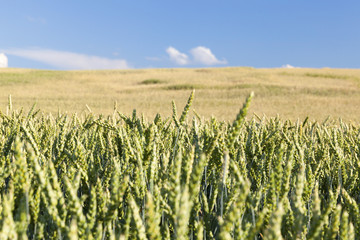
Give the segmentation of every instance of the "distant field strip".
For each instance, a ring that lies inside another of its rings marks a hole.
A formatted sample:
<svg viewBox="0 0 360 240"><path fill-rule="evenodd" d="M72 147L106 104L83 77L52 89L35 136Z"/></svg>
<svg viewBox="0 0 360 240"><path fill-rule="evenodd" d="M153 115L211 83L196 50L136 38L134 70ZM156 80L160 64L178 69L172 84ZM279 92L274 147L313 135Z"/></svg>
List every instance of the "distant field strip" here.
<svg viewBox="0 0 360 240"><path fill-rule="evenodd" d="M195 88L197 97L194 103L194 109L205 117L213 116L223 120L229 120L240 107L242 99L253 90L257 96L249 111L251 117L253 113L270 117L278 116L288 119L305 119L308 115L310 119L323 120L329 116L334 119L342 118L347 121L360 119L360 69L257 69L246 67L234 68L178 69L146 69L124 70L90 71L51 71L24 69L0 69L0 109L5 110L8 96L12 94L14 105L28 109L36 102L38 107L46 113L68 112L82 114L87 112L86 103L96 114L111 114L115 101L122 112L130 114L134 108L147 117L154 117L157 113L170 114L169 106L169 99L173 99L177 102L185 102L187 94Z"/></svg>

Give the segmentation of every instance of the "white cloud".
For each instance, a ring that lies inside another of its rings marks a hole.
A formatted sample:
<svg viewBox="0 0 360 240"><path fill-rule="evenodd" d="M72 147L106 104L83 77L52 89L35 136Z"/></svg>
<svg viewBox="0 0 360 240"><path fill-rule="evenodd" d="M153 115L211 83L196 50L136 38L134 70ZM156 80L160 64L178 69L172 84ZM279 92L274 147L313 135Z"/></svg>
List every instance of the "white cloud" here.
<svg viewBox="0 0 360 240"><path fill-rule="evenodd" d="M287 65L282 65L281 68L289 68L287 69L297 68L289 64L285 64Z"/></svg>
<svg viewBox="0 0 360 240"><path fill-rule="evenodd" d="M202 46L198 46L198 47L191 49L190 52L193 56L195 64L196 63L197 63L205 65L210 65L225 64L228 62L225 60L221 60L223 61L218 60L215 56L211 51L210 49Z"/></svg>
<svg viewBox="0 0 360 240"><path fill-rule="evenodd" d="M182 53L173 47L171 47L171 46L167 48L166 51L168 54L171 60L177 64L181 65L185 65L189 64L189 59L187 55L183 53Z"/></svg>
<svg viewBox="0 0 360 240"><path fill-rule="evenodd" d="M60 51L47 49L11 49L3 51L7 54L25 58L33 60L40 62L62 69L125 69L129 68L127 61L122 59L111 59L107 58L76 53L64 51Z"/></svg>
<svg viewBox="0 0 360 240"><path fill-rule="evenodd" d="M198 64L203 65L212 65L227 64L227 60L218 60L215 56L211 51L210 49L202 46L197 47L190 50L190 53L192 56L191 60L185 53L182 53L173 47L168 47L166 50L171 60L177 64L180 65Z"/></svg>
<svg viewBox="0 0 360 240"><path fill-rule="evenodd" d="M6 55L2 53L0 53L0 68L7 68L8 66L8 59Z"/></svg>

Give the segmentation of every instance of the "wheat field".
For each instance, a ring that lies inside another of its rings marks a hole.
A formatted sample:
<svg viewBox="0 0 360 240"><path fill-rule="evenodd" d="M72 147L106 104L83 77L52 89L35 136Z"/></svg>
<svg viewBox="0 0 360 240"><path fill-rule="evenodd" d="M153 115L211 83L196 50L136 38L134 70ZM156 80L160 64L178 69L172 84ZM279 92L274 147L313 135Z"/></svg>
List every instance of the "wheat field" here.
<svg viewBox="0 0 360 240"><path fill-rule="evenodd" d="M356 121L360 116L360 70L354 69L308 69L304 68L294 69L258 69L247 67L227 68L181 69L144 69L122 70L82 71L53 71L22 69L0 69L0 110L6 111L8 96L12 96L14 107L23 108L28 111L34 103L45 113L74 113L83 114L89 112L87 105L94 114L112 114L115 102L119 110L125 114L130 114L135 109L146 117L153 118L158 113L168 117L171 113L171 101L174 100L181 108L186 101L189 92L196 89L196 98L192 107L197 113L206 118L213 116L220 120L231 120L240 107L244 98L253 90L256 96L249 111L249 117L255 113L260 116L274 117L278 115L282 119L302 120L308 117L315 120L323 121L328 117L335 119L341 118L346 121Z"/></svg>
<svg viewBox="0 0 360 240"><path fill-rule="evenodd" d="M359 183L359 128L356 122L359 113L357 107L360 74L359 70L301 69L214 68L210 69L175 69L104 71L53 71L14 69L1 69L0 157L0 239L217 239L360 239ZM323 120L328 118L345 120L333 121Z"/></svg>
<svg viewBox="0 0 360 240"><path fill-rule="evenodd" d="M264 118L248 121L244 120L253 96L249 96L230 125L215 119L205 120L198 116L189 119L189 113L195 96L193 91L182 111L178 111L175 102L172 108L172 119L164 119L160 114L152 121L146 121L134 112L129 117L117 111L108 116L95 116L91 113L81 117L74 115L43 116L34 108L27 112L16 110L9 101L7 114L0 113L0 239L114 239L118 240L129 239L218 239L225 240L236 239L251 240L332 239L351 240L360 238L359 181L360 170L359 157L359 128L342 122L338 124L313 122L306 118L304 122Z"/></svg>

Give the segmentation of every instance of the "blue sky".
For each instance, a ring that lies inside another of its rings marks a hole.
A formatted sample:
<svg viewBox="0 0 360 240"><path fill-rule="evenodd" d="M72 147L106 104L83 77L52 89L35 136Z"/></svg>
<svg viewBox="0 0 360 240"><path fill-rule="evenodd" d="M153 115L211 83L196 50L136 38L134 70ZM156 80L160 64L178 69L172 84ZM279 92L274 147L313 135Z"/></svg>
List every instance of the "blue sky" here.
<svg viewBox="0 0 360 240"><path fill-rule="evenodd" d="M250 66L260 68L273 68L288 64L299 67L360 68L360 1L306 0L246 0L228 1L178 0L90 1L78 0L74 1L42 0L24 1L16 0L0 0L0 53L6 53L9 67L52 69L88 69L133 68Z"/></svg>

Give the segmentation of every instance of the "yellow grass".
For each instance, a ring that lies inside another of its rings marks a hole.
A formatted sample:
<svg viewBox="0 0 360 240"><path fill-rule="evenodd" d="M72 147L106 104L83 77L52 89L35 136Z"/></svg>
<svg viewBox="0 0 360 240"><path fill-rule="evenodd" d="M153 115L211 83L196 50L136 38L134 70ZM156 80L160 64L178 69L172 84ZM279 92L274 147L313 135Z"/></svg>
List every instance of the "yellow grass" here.
<svg viewBox="0 0 360 240"><path fill-rule="evenodd" d="M113 112L114 103L116 100L118 110L128 115L135 109L149 118L153 118L157 112L166 116L171 116L171 100L175 100L180 113L192 89L196 89L195 99L193 107L199 114L207 117L214 116L223 120L229 120L234 119L245 98L252 90L256 93L249 112L250 117L253 112L261 116L265 115L271 117L278 115L282 118L291 119L303 119L308 116L312 119L321 121L329 116L334 119L339 118L356 121L360 118L360 70L340 69L265 69L243 68L207 68L205 69L154 69L132 70L80 71L52 71L17 69L0 69L0 109L5 112L9 95L11 95L14 107L28 109L35 103L43 112L48 113L66 112L71 113L83 113L87 111L86 104L96 113L109 114Z"/></svg>

